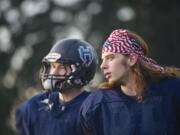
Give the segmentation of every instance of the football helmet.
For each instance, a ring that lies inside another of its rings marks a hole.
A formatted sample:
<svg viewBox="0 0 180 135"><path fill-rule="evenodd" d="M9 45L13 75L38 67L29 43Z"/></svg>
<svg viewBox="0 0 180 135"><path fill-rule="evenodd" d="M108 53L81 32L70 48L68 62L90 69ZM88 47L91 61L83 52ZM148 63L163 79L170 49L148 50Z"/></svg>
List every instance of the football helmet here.
<svg viewBox="0 0 180 135"><path fill-rule="evenodd" d="M42 85L45 90L57 90L61 92L62 91L66 89L75 88L81 87L87 84L92 80L94 76L96 71L97 61L97 57L94 48L89 43L79 39L63 39L56 43L55 43L48 54L42 59L42 64L40 72L40 76L41 82ZM70 66L71 70L71 73L67 75L60 75L52 74L50 73L51 63L54 63L61 63L62 65L66 65Z"/></svg>

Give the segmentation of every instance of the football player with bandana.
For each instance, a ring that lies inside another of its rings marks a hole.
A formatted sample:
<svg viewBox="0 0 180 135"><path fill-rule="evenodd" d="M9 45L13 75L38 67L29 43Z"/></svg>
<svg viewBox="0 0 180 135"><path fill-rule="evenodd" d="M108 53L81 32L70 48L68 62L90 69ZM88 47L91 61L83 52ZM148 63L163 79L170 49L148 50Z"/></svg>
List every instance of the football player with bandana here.
<svg viewBox="0 0 180 135"><path fill-rule="evenodd" d="M131 31L124 29L117 29L112 32L105 42L102 48L102 59L101 68L104 74L106 81L100 85L100 89L89 95L83 103L80 113L81 125L85 135L180 135L180 81L179 77L180 73L180 68L164 66L159 65L157 62L148 56L148 47L142 37Z"/></svg>
<svg viewBox="0 0 180 135"><path fill-rule="evenodd" d="M45 92L35 96L30 99L26 101L17 108L16 113L16 124L17 130L19 135L81 135L81 131L77 129L79 129L79 109L82 103L89 94L89 92L86 92L83 88L83 86L87 85L93 78L95 74L97 61L96 55L92 45L82 40L78 39L63 39L58 42L52 47L50 51L42 60L42 66L40 72L40 78L42 86Z"/></svg>

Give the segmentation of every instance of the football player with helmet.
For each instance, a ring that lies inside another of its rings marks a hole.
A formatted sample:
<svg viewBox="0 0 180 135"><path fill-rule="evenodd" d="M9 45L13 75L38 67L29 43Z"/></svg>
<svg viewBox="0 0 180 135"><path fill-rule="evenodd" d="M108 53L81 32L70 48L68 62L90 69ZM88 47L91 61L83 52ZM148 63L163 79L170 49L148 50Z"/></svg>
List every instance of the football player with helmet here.
<svg viewBox="0 0 180 135"><path fill-rule="evenodd" d="M79 125L79 109L82 103L89 94L90 93L83 90L83 86L87 85L93 78L95 74L97 61L96 54L93 48L89 43L79 39L63 39L58 42L52 47L50 51L42 60L42 66L40 72L40 78L43 89L47 91L35 96L28 100L17 108L16 113L16 123L17 131L22 135L80 135L81 133L78 129Z"/></svg>

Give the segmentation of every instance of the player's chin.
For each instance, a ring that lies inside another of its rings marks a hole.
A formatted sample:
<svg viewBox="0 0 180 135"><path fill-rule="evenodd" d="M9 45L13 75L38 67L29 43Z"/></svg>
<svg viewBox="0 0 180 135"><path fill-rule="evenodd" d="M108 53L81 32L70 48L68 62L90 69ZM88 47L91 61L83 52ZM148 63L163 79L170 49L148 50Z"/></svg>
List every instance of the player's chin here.
<svg viewBox="0 0 180 135"><path fill-rule="evenodd" d="M108 82L109 86L114 87L118 87L118 88L123 84L121 80L119 79L109 79Z"/></svg>
<svg viewBox="0 0 180 135"><path fill-rule="evenodd" d="M108 80L108 83L113 83L117 82L117 79L110 77L112 78L108 78L107 82Z"/></svg>
<svg viewBox="0 0 180 135"><path fill-rule="evenodd" d="M117 80L109 79L108 82L108 84L113 85L117 83Z"/></svg>

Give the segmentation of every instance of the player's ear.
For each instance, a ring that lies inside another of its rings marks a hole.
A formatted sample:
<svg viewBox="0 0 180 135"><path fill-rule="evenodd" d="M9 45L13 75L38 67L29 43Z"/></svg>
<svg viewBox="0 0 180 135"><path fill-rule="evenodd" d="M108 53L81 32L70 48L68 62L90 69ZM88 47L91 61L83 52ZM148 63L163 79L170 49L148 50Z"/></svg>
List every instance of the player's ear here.
<svg viewBox="0 0 180 135"><path fill-rule="evenodd" d="M129 56L128 61L129 66L134 66L135 65L137 61L139 56L137 56L139 55L135 53L131 53Z"/></svg>

